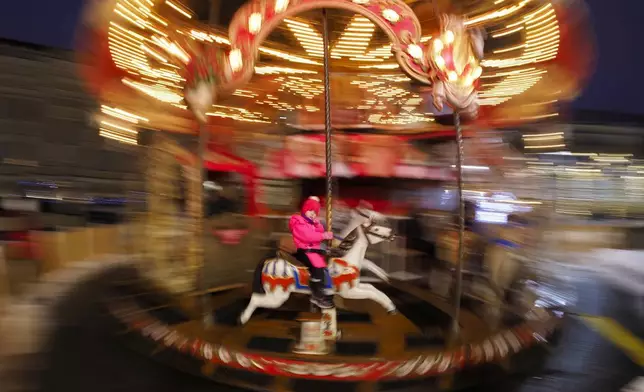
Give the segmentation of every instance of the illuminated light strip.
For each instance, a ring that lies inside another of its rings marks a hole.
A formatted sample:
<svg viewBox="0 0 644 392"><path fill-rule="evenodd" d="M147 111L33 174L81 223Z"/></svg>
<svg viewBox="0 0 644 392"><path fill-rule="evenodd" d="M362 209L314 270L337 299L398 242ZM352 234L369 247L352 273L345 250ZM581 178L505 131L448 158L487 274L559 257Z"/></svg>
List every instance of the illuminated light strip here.
<svg viewBox="0 0 644 392"><path fill-rule="evenodd" d="M131 45L127 44L122 44L119 40L114 38L111 35L108 39L110 49L110 53L117 50L122 54L127 54L132 57L132 60L139 60L145 63L147 62L147 58L145 52L140 48L140 44L136 46Z"/></svg>
<svg viewBox="0 0 644 392"><path fill-rule="evenodd" d="M530 30L530 34L535 35L540 33L546 30L554 28L558 29L558 22L557 20L553 20L550 24L543 26L540 27L535 29L533 25Z"/></svg>
<svg viewBox="0 0 644 392"><path fill-rule="evenodd" d="M499 72L494 74L490 74L482 75L481 78L493 78L507 76L522 74L524 74L528 73L532 71L536 72L540 72L540 71L533 67L531 68L522 69L511 71L503 72Z"/></svg>
<svg viewBox="0 0 644 392"><path fill-rule="evenodd" d="M492 37L495 38L506 36L520 31L524 29L523 25L513 29L508 30L504 30L498 33L496 33L492 34Z"/></svg>
<svg viewBox="0 0 644 392"><path fill-rule="evenodd" d="M134 145L138 145L138 143L136 139L132 138L124 137L114 133L107 131L108 130L99 129L99 135L103 137L121 142Z"/></svg>
<svg viewBox="0 0 644 392"><path fill-rule="evenodd" d="M522 44L507 48L496 50L492 53L498 54L496 53L504 53L520 49L526 47L526 44Z"/></svg>
<svg viewBox="0 0 644 392"><path fill-rule="evenodd" d="M151 55L160 61L164 63L166 63L169 61L162 56L146 46L147 45L142 44L141 47L144 51Z"/></svg>
<svg viewBox="0 0 644 392"><path fill-rule="evenodd" d="M158 16L151 12L148 15L153 19L162 24L162 25L167 27L168 25L168 23L164 20Z"/></svg>
<svg viewBox="0 0 644 392"><path fill-rule="evenodd" d="M217 117L228 118L239 121L247 122L264 123L271 123L271 121L267 120L256 119L248 118L241 117L238 115L229 114L221 112L209 112L205 114L208 116Z"/></svg>
<svg viewBox="0 0 644 392"><path fill-rule="evenodd" d="M171 103L178 103L183 101L183 97L177 93L173 91L163 88L155 88L155 87L132 81L126 78L122 79L122 81L125 84L161 101Z"/></svg>
<svg viewBox="0 0 644 392"><path fill-rule="evenodd" d="M322 36L310 25L306 23L296 21L289 19L285 19L285 22L288 28L308 54L315 57L322 57L324 48L323 45Z"/></svg>
<svg viewBox="0 0 644 392"><path fill-rule="evenodd" d="M147 118L137 115L134 114L121 109L112 107L105 105L101 105L101 110L105 113L107 114L106 111L112 112L118 114L119 114L124 117L130 119L127 121L136 121L138 124L138 120L146 122L150 121Z"/></svg>
<svg viewBox="0 0 644 392"><path fill-rule="evenodd" d="M165 0L165 4L166 4L181 14L190 19L192 18L192 15L188 12L172 2L173 1L167 0Z"/></svg>
<svg viewBox="0 0 644 392"><path fill-rule="evenodd" d="M553 133L533 134L526 134L522 135L523 138L527 140L531 140L535 138L550 137L557 136L561 137L565 134L562 132L551 132Z"/></svg>
<svg viewBox="0 0 644 392"><path fill-rule="evenodd" d="M511 28L519 25L523 25L526 21L531 19L538 15L539 13L544 11L550 9L551 5L548 3L540 8L524 16L517 22L515 22L506 26L507 28Z"/></svg>
<svg viewBox="0 0 644 392"><path fill-rule="evenodd" d="M475 17L469 19L465 22L465 26L477 24L488 20L501 18L506 17L518 11L526 6L532 0L523 0L515 5L505 8L498 10L492 11L488 13Z"/></svg>
<svg viewBox="0 0 644 392"><path fill-rule="evenodd" d="M554 18L555 16L555 10L553 9L552 8L550 4L546 7L550 10L544 14L534 18L530 18L526 20L525 24L528 26L535 25L540 25L539 21L543 21L544 19L549 20L551 20L553 16Z"/></svg>
<svg viewBox="0 0 644 392"><path fill-rule="evenodd" d="M112 26L124 33L125 33L134 37L141 40L145 40L146 39L145 37L126 28L122 26L115 22L111 21L110 24Z"/></svg>
<svg viewBox="0 0 644 392"><path fill-rule="evenodd" d="M381 64L369 65L359 66L359 68L364 69L371 69L369 68L378 69L396 69L400 66L396 63L388 63L386 64Z"/></svg>
<svg viewBox="0 0 644 392"><path fill-rule="evenodd" d="M323 65L319 62L315 61L291 54L277 50L264 47L260 47L259 50L262 53L273 56L283 58L283 59L295 62L300 63L315 65Z"/></svg>
<svg viewBox="0 0 644 392"><path fill-rule="evenodd" d="M162 36L167 37L168 35L160 30L156 29L150 22L145 22L146 27L156 33Z"/></svg>
<svg viewBox="0 0 644 392"><path fill-rule="evenodd" d="M555 12L550 3L526 16L519 22L507 25L507 28L519 26L525 28L526 39L523 45L524 50L522 55L516 58L508 59L490 59L482 61L482 66L503 68L512 67L552 60L558 56L560 34ZM530 77L525 74L521 76L517 75L509 76L481 94L482 99L481 105L495 105L505 102L513 96L523 93L536 84L543 76ZM515 50L519 47L498 50L494 53Z"/></svg>
<svg viewBox="0 0 644 392"><path fill-rule="evenodd" d="M123 132L132 133L136 134L138 132L137 131L115 124L112 123L104 120L102 120L101 123L102 124L109 126Z"/></svg>
<svg viewBox="0 0 644 392"><path fill-rule="evenodd" d="M331 50L330 54L341 58L344 57L354 57L357 55L365 55L366 52L375 30L375 25L363 16L355 15L349 24L345 29L339 39Z"/></svg>
<svg viewBox="0 0 644 392"><path fill-rule="evenodd" d="M535 28L541 26L556 19L556 15L551 15L551 16L537 23L535 23L530 27ZM528 24L525 25L528 26Z"/></svg>
<svg viewBox="0 0 644 392"><path fill-rule="evenodd" d="M120 11L121 10L115 9L114 12L118 15L120 16L127 21L143 29L145 29L145 25L131 18Z"/></svg>
<svg viewBox="0 0 644 392"><path fill-rule="evenodd" d="M566 146L565 144L554 144L552 145L531 146L524 146L525 149L545 149L558 148L562 148Z"/></svg>
<svg viewBox="0 0 644 392"><path fill-rule="evenodd" d="M114 42L123 47L130 49L139 53L144 54L140 49L140 44L141 46L142 41L137 41L131 38L125 36L114 31L110 31L108 37L109 40Z"/></svg>
<svg viewBox="0 0 644 392"><path fill-rule="evenodd" d="M141 61L147 61L147 59L144 54L143 52L136 53L136 52L129 50L129 48L125 48L118 45L112 45L114 46L110 48L110 52L114 55L114 54L118 54L122 56L127 56L125 57L129 60L133 60L137 59Z"/></svg>
<svg viewBox="0 0 644 392"><path fill-rule="evenodd" d="M124 12L125 13L131 18L135 20L137 24L141 23L141 25L145 26L145 21L140 16L135 14L121 3L117 3L116 6L115 12L120 11ZM125 17L125 16L119 13L119 15Z"/></svg>
<svg viewBox="0 0 644 392"><path fill-rule="evenodd" d="M539 115L527 117L522 117L519 119L526 120L530 120L548 118L555 117L559 116L559 113L551 113L549 114Z"/></svg>
<svg viewBox="0 0 644 392"><path fill-rule="evenodd" d="M309 70L290 68L286 67L272 66L256 66L254 71L258 74L290 74L316 74L319 72Z"/></svg>

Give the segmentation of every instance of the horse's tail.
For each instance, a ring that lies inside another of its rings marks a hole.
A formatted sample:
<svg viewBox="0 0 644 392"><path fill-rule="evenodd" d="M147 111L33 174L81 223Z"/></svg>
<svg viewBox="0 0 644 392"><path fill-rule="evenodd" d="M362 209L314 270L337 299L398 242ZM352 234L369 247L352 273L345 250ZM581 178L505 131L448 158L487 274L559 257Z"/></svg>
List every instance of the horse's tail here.
<svg viewBox="0 0 644 392"><path fill-rule="evenodd" d="M252 289L253 293L264 294L266 293L262 282L262 274L266 261L262 261L262 262L258 264L254 272L253 276Z"/></svg>

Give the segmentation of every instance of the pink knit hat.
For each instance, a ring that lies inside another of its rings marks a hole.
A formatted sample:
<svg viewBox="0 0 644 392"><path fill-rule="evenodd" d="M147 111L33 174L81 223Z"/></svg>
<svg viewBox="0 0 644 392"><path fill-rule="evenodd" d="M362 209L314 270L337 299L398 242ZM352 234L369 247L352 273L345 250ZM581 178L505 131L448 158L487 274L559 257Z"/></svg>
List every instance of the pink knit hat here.
<svg viewBox="0 0 644 392"><path fill-rule="evenodd" d="M312 196L307 199L304 202L302 206L301 213L304 214L308 211L314 211L318 215L321 207L319 198L314 196Z"/></svg>

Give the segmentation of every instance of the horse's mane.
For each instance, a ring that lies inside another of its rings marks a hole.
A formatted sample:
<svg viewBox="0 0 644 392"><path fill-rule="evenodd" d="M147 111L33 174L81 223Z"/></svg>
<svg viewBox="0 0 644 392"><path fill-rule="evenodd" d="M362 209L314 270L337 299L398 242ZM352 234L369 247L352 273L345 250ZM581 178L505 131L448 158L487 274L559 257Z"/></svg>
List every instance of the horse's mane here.
<svg viewBox="0 0 644 392"><path fill-rule="evenodd" d="M359 227L357 227L349 233L335 249L339 252L344 253L348 251L352 248L359 237L358 232Z"/></svg>

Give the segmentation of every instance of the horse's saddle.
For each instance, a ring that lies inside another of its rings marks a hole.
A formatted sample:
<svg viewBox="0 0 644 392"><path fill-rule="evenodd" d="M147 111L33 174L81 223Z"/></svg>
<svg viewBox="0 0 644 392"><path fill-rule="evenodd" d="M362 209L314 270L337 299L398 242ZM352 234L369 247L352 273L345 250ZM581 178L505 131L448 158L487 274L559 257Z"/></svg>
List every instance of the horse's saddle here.
<svg viewBox="0 0 644 392"><path fill-rule="evenodd" d="M277 257L290 263L297 266L303 266L303 264L298 260L296 258L293 254L282 249L278 249L276 253Z"/></svg>

